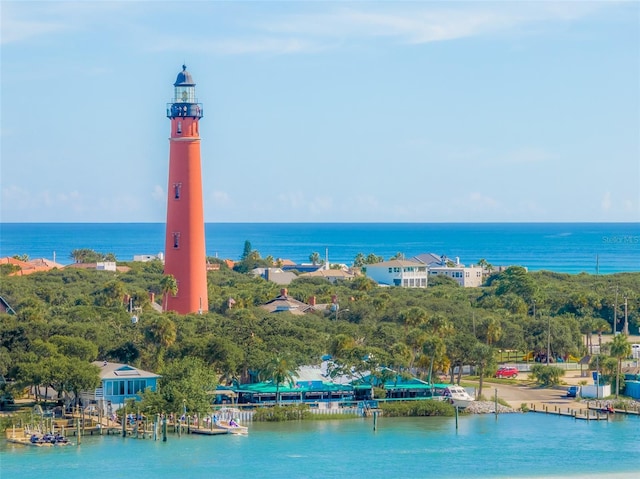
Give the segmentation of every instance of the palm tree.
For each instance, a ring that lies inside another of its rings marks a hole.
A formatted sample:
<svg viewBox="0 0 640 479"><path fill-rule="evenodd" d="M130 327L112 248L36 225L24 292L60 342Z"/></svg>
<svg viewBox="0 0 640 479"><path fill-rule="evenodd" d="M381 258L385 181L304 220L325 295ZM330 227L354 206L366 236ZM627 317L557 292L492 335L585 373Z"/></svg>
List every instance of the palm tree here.
<svg viewBox="0 0 640 479"><path fill-rule="evenodd" d="M145 329L145 335L149 341L156 346L156 366L160 368L163 363L163 358L165 350L169 348L176 341L177 335L177 329L175 323L165 316L158 316L152 320L150 324Z"/></svg>
<svg viewBox="0 0 640 479"><path fill-rule="evenodd" d="M497 341L501 338L502 334L502 327L500 322L497 318L493 317L487 318L485 323L486 331L486 339L487 345L492 346L493 342Z"/></svg>
<svg viewBox="0 0 640 479"><path fill-rule="evenodd" d="M427 323L428 319L428 315L427 311L420 307L415 306L409 308L405 310L400 313L400 320L404 323L405 335L406 336L409 327L419 327Z"/></svg>
<svg viewBox="0 0 640 479"><path fill-rule="evenodd" d="M167 312L168 296L170 293L173 297L177 294L178 290L178 286L176 278L170 274L164 276L161 280L161 290L163 294L163 303L164 305L163 310Z"/></svg>
<svg viewBox="0 0 640 479"><path fill-rule="evenodd" d="M477 395L479 396L482 394L483 380L486 371L494 362L494 350L488 345L478 342L471 351L471 360L477 368L479 379L479 386Z"/></svg>
<svg viewBox="0 0 640 479"><path fill-rule="evenodd" d="M619 383L621 364L623 358L628 358L631 354L631 346L628 341L626 336L622 334L616 335L611 343L611 347L610 354L617 359L616 384L616 398L618 398L619 390Z"/></svg>
<svg viewBox="0 0 640 479"><path fill-rule="evenodd" d="M309 259L312 263L314 266L321 263L320 254L317 252L312 252L309 257Z"/></svg>
<svg viewBox="0 0 640 479"><path fill-rule="evenodd" d="M436 357L440 357L446 355L446 346L443 340L439 337L434 335L427 338L423 345L422 351L425 356L429 357L428 383L433 385L432 377L433 371L433 367Z"/></svg>
<svg viewBox="0 0 640 479"><path fill-rule="evenodd" d="M290 386L293 384L294 372L295 367L290 360L282 356L274 356L262 372L263 376L276 384L276 402L280 404L280 385L286 382Z"/></svg>

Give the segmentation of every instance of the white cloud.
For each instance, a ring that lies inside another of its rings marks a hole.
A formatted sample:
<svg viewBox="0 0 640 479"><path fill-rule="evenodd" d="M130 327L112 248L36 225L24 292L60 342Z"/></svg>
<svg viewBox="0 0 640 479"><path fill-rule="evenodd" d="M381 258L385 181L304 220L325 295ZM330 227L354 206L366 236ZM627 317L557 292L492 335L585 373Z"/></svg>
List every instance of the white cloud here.
<svg viewBox="0 0 640 479"><path fill-rule="evenodd" d="M0 38L0 44L4 45L28 41L34 38L49 36L66 32L91 29L97 24L103 24L108 21L113 22L122 16L123 10L130 11L134 4L130 2L95 1L82 3L78 2L2 2L2 34ZM114 15L107 20L104 16L111 12L119 12L119 16Z"/></svg>
<svg viewBox="0 0 640 479"><path fill-rule="evenodd" d="M603 196L601 203L601 209L604 211L610 211L612 207L612 203L611 194L610 192L606 192Z"/></svg>
<svg viewBox="0 0 640 479"><path fill-rule="evenodd" d="M546 2L516 3L495 2L465 3L463 7L457 8L445 3L411 3L364 3L355 8L339 8L331 11L312 14L297 13L276 17L255 26L275 34L295 34L320 38L334 38L391 37L407 43L425 43L463 38L520 28L526 25L557 21L572 22L609 6L601 2L571 2L571 6Z"/></svg>

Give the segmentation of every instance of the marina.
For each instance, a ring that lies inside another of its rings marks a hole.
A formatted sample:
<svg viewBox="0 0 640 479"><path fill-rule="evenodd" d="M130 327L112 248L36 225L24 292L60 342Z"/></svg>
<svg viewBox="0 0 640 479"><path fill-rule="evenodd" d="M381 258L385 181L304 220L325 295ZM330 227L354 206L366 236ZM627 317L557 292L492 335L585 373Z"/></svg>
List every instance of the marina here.
<svg viewBox="0 0 640 479"><path fill-rule="evenodd" d="M210 477L215 468L215 476L276 478L281 477L335 478L353 475L354 467L366 465L367 477L373 479L387 477L391 470L396 477L482 478L515 477L526 478L581 477L635 477L640 467L637 446L640 441L640 424L635 416L617 415L609 421L569 421L551 414L517 414L460 416L457 430L453 418L378 418L376 431L371 419L296 421L277 423L251 423L251 434L244 436L229 435L222 438L208 438L190 434L170 434L168 441L141 441L115 436L88 436L79 447L49 448L31 448L5 442L0 443L3 477L28 477L32 475L55 475L64 464L66 479L116 477L124 471L141 479L182 475L187 466L191 479Z"/></svg>

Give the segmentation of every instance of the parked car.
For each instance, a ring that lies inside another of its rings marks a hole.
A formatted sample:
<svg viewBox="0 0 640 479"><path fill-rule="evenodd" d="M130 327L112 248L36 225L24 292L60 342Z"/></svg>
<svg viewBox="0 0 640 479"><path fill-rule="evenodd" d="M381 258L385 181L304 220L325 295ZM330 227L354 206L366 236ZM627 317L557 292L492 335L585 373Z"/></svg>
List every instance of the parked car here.
<svg viewBox="0 0 640 479"><path fill-rule="evenodd" d="M569 386L567 392L567 397L576 397L579 395L580 391L580 386Z"/></svg>
<svg viewBox="0 0 640 479"><path fill-rule="evenodd" d="M518 369L515 367L500 367L497 371L495 375L496 378L513 378L517 377L518 373Z"/></svg>

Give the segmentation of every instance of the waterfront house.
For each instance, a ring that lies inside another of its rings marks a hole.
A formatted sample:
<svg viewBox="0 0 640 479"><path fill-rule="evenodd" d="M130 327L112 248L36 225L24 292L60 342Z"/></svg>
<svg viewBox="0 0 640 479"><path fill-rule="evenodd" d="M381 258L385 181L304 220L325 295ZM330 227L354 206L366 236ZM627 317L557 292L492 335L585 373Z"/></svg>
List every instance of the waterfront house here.
<svg viewBox="0 0 640 479"><path fill-rule="evenodd" d="M157 381L161 376L154 373L142 370L129 365L104 361L96 361L92 363L99 368L101 385L93 391L85 391L80 394L80 398L84 407L94 403L105 415L122 407L125 401L132 398L137 400L141 399L139 394L148 388L152 391L157 391Z"/></svg>
<svg viewBox="0 0 640 479"><path fill-rule="evenodd" d="M390 286L396 286L408 288L426 288L428 280L428 273L426 265L417 261L411 260L396 259L373 264L367 264L363 270L368 277L381 285Z"/></svg>

